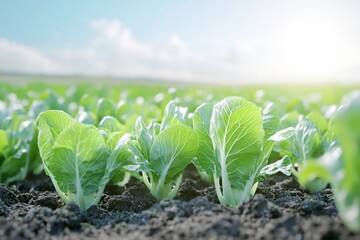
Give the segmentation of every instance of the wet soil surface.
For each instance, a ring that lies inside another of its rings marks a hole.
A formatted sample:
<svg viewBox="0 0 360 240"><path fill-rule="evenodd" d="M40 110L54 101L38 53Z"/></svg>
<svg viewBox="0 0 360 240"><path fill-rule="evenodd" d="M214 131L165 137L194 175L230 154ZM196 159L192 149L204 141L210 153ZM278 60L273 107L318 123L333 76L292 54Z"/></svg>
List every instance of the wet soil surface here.
<svg viewBox="0 0 360 240"><path fill-rule="evenodd" d="M178 196L175 200L157 203L144 185L134 180L129 183L126 188L110 185L106 189L99 206L93 206L83 212L73 203L63 204L55 191L49 178L44 175L30 177L28 180L9 186L0 185L0 239L142 239L292 239L360 239L360 233L351 233L340 221L333 199L331 190L327 189L319 193L312 194L301 188L293 178L280 175L275 176L260 184L255 196L237 209L230 209L222 206L218 203L214 189L199 178L191 168L185 175Z"/></svg>

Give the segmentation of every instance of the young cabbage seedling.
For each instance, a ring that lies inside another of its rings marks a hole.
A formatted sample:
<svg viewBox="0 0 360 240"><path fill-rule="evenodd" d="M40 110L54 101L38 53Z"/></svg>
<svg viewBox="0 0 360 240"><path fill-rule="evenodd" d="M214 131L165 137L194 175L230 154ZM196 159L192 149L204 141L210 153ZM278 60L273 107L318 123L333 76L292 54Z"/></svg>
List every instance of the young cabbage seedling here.
<svg viewBox="0 0 360 240"><path fill-rule="evenodd" d="M291 166L287 156L271 165L266 166L268 158L272 150L275 141L281 141L290 137L294 129L286 129L275 134L268 139L264 141L264 131L262 123L262 114L260 108L248 101L240 97L228 97L223 100L214 106L210 104L203 104L197 108L194 115L193 122L193 126L199 137L199 151L197 157L194 162L198 169L205 172L209 175L213 176L217 195L220 202L225 205L232 207L236 207L248 199L252 193L256 190L257 182L272 174L278 172L282 172L288 175L290 174Z"/></svg>
<svg viewBox="0 0 360 240"><path fill-rule="evenodd" d="M27 176L29 172L38 173L42 171L41 162L37 146L37 131L34 120L27 115L23 110L17 109L10 106L5 110L7 111L0 112L0 182L7 184L9 184L15 181L24 180ZM34 111L30 110L29 115Z"/></svg>
<svg viewBox="0 0 360 240"><path fill-rule="evenodd" d="M110 152L114 151L116 147L118 142L124 134L126 131L125 126L121 124L118 120L111 116L105 116L100 122L98 126L99 129L101 133L107 142L107 146L110 151ZM131 173L127 170L123 168L117 169L110 181L112 183L122 187L126 185L129 181L131 177Z"/></svg>
<svg viewBox="0 0 360 240"><path fill-rule="evenodd" d="M174 102L170 102L167 106L165 116L161 124L152 123L148 128L140 116L135 123L136 140L130 144L130 148L141 166L142 179L154 197L158 200L167 199L171 199L175 197L180 186L183 172L195 156L198 150L198 137L194 130L187 126L179 122L183 114L178 115L181 108L178 108Z"/></svg>
<svg viewBox="0 0 360 240"><path fill-rule="evenodd" d="M288 140L278 144L278 146L281 150L281 153L289 156L294 167L292 171L293 175L298 179L302 174L302 170L305 165L323 155L327 150L332 148L334 144L333 135L333 129L328 126L328 122L322 114L318 112L311 112L306 116L300 115L298 122L294 130L294 135ZM320 178L314 178L306 182L299 182L311 192L317 192L322 190L327 186L328 182Z"/></svg>
<svg viewBox="0 0 360 240"><path fill-rule="evenodd" d="M74 201L82 209L86 209L98 203L107 183L113 176L115 172L119 169L133 164L132 157L126 146L130 136L126 134L117 142L114 148L114 141L105 141L104 137L96 127L78 122L69 115L62 111L50 110L40 114L37 120L37 124L39 132L38 144L45 171L50 177L56 190L64 202Z"/></svg>
<svg viewBox="0 0 360 240"><path fill-rule="evenodd" d="M336 145L329 150L322 156L315 161L311 161L304 166L303 172L299 179L303 184L315 178L320 178L330 183L333 190L336 203L340 216L349 229L353 231L360 231L360 163L359 159L360 153L360 101L360 91L356 91L344 98L342 106L335 115L333 125L337 141Z"/></svg>

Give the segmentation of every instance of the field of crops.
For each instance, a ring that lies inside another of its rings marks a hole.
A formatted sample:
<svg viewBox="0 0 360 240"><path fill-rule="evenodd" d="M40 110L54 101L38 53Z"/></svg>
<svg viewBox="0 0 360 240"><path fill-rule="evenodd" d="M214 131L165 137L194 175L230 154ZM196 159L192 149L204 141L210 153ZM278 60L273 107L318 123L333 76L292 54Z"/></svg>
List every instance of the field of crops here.
<svg viewBox="0 0 360 240"><path fill-rule="evenodd" d="M0 239L94 238L159 239L235 239L360 239L360 91L358 86L247 86L225 87L170 83L92 83L80 81L76 83L0 83Z"/></svg>

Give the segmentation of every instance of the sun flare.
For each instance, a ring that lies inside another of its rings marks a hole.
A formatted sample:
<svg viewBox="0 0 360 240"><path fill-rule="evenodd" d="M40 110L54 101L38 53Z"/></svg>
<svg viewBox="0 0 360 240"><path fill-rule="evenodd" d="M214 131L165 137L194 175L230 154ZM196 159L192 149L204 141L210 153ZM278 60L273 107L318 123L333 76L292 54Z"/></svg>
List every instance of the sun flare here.
<svg viewBox="0 0 360 240"><path fill-rule="evenodd" d="M283 74L317 77L329 77L342 71L345 66L349 64L354 53L348 45L348 42L351 41L351 35L346 31L345 24L338 19L336 15L324 14L318 12L308 11L307 12L298 14L289 17L286 21L282 21L274 30L271 35L269 48L273 50L272 55L276 56L274 60L281 69Z"/></svg>

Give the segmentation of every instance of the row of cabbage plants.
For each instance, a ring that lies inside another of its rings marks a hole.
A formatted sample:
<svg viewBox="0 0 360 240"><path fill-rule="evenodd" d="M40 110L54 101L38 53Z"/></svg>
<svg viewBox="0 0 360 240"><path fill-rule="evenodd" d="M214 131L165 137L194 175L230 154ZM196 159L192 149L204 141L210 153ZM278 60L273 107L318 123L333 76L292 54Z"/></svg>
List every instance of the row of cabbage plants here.
<svg viewBox="0 0 360 240"><path fill-rule="evenodd" d="M258 183L271 175L281 172L286 175L293 175L302 186L313 192L320 191L329 186L333 188L334 196L341 216L351 230L360 230L360 192L357 187L360 182L360 127L360 93L355 91L343 98L341 104L326 106L312 103L302 104L295 100L286 103L279 101L270 102L263 99L263 92L257 92L251 102L242 97L234 96L218 100L204 93L205 103L185 95L179 97L175 96L176 88L168 91L154 95L150 104L145 98L121 99L117 104L106 98L97 99L96 104L89 95L82 95L80 99L72 101L59 97L53 92L47 92L42 98L30 101L26 99L18 99L15 94L9 95L7 100L0 103L0 179L6 184L25 179L29 173L38 174L44 170L51 179L57 192L64 202L75 201L83 210L99 202L105 187L110 182L123 186L127 184L130 177L136 178L147 186L151 194L158 200L175 198L180 186L183 174L189 164L193 164L202 178L215 186L218 199L224 206L237 207L247 200L255 193Z"/></svg>

